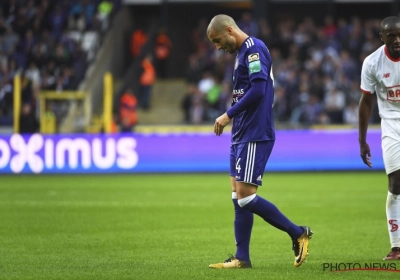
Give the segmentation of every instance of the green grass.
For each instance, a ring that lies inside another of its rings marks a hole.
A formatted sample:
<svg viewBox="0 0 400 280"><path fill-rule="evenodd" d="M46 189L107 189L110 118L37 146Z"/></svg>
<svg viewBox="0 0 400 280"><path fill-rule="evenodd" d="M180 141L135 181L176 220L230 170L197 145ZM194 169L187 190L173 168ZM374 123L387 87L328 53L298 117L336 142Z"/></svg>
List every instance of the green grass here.
<svg viewBox="0 0 400 280"><path fill-rule="evenodd" d="M208 270L208 264L226 259L228 254L235 252L233 232L233 215L228 175L216 174L171 174L79 176L1 176L0 181L0 279L186 279L363 279L397 279L400 273L377 271L363 271L333 272L323 271L323 263L379 263L390 247L386 226L385 207L387 188L386 174L382 171L365 173L290 173L265 174L263 187L257 193L276 204L294 223L310 225L314 233L307 262L299 268L294 268L291 242L287 234L275 229L256 216L252 235L251 252L253 270ZM395 263L396 269L400 270L400 263Z"/></svg>

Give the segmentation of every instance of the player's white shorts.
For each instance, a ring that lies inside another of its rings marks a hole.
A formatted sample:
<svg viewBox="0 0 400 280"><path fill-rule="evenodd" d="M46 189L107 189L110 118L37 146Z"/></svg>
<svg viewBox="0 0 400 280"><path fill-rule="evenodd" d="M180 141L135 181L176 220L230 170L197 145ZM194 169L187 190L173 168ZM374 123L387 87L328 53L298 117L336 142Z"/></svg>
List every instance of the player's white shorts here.
<svg viewBox="0 0 400 280"><path fill-rule="evenodd" d="M382 139L382 147L384 164L387 175L388 174L400 169L400 119L381 119Z"/></svg>

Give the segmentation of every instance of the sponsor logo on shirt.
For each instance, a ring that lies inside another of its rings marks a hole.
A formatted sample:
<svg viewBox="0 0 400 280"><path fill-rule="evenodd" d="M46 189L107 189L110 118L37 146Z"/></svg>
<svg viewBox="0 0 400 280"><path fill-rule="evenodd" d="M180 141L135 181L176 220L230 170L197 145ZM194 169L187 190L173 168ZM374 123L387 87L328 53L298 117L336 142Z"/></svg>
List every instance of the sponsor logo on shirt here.
<svg viewBox="0 0 400 280"><path fill-rule="evenodd" d="M254 61L250 63L249 64L249 70L250 74L256 73L261 71L261 65L259 60L255 61Z"/></svg>
<svg viewBox="0 0 400 280"><path fill-rule="evenodd" d="M382 76L385 78L389 78L390 74L391 73L386 73Z"/></svg>
<svg viewBox="0 0 400 280"><path fill-rule="evenodd" d="M386 89L387 93L387 100L390 102L400 102L400 85L392 87Z"/></svg>
<svg viewBox="0 0 400 280"><path fill-rule="evenodd" d="M244 93L244 89L235 89L232 91L233 95L243 95Z"/></svg>
<svg viewBox="0 0 400 280"><path fill-rule="evenodd" d="M232 103L234 104L238 102L240 97L244 95L244 89L234 89L232 92Z"/></svg>
<svg viewBox="0 0 400 280"><path fill-rule="evenodd" d="M259 60L259 53L254 53L249 55L248 56L248 62L250 62L254 61Z"/></svg>

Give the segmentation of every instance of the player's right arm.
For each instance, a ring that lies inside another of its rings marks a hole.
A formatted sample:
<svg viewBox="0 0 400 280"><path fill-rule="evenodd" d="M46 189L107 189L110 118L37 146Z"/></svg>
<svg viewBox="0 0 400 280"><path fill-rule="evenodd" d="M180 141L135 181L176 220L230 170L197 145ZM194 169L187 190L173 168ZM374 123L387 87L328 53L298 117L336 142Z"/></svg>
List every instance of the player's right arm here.
<svg viewBox="0 0 400 280"><path fill-rule="evenodd" d="M372 113L373 105L373 95L375 91L376 79L374 74L376 71L373 66L375 61L371 61L371 56L368 56L364 61L362 66L361 77L361 84L360 86L362 93L359 104L358 115L359 132L358 138L360 150L360 155L364 163L371 168L372 167L371 158L370 148L367 142L367 133L369 121Z"/></svg>
<svg viewBox="0 0 400 280"><path fill-rule="evenodd" d="M359 139L360 155L364 163L371 168L372 164L370 160L371 158L370 148L366 140L367 131L370 118L372 113L373 103L373 98L371 93L363 93L359 103L359 108L358 112L359 120Z"/></svg>

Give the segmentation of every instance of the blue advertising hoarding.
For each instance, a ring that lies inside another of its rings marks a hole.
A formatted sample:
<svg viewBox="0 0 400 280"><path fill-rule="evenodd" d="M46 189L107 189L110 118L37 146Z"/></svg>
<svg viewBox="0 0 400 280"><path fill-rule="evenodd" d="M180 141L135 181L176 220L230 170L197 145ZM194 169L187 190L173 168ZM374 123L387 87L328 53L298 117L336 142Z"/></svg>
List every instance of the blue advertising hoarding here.
<svg viewBox="0 0 400 280"><path fill-rule="evenodd" d="M60 173L135 173L158 172L228 172L230 136L228 132L217 138L214 134L196 133L175 133L173 134L117 134L113 135L99 134L44 135L40 134L26 135L13 134L0 136L0 173L35 173L39 174ZM275 146L265 171L309 171L340 170L365 170L369 168L362 163L359 153L357 130L305 130L286 131L277 131ZM368 134L368 143L370 144L374 169L384 169L380 141L381 135L379 130L370 130Z"/></svg>

